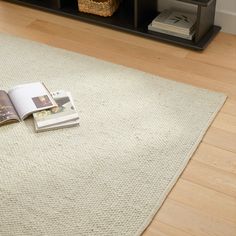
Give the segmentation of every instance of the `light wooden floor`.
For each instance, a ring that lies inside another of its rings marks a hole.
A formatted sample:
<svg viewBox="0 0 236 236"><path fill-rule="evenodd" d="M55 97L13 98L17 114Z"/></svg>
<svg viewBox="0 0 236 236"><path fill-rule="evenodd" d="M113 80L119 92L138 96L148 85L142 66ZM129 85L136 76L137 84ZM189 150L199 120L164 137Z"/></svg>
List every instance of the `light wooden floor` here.
<svg viewBox="0 0 236 236"><path fill-rule="evenodd" d="M4 32L85 54L128 66L178 81L226 93L229 98L205 136L201 144L186 169L149 227L143 235L147 236L214 236L236 236L236 230L236 36L220 33L204 52L196 52L123 33L83 23L73 20L0 1L0 32Z"/></svg>

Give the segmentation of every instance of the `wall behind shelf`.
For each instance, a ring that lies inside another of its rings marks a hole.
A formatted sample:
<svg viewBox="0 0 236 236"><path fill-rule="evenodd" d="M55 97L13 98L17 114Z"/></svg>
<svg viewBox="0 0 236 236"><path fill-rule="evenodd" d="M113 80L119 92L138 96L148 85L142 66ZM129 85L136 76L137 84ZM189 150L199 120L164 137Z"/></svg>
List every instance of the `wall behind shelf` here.
<svg viewBox="0 0 236 236"><path fill-rule="evenodd" d="M227 33L236 34L236 0L217 0L216 14L215 23L216 25L220 25L222 27L222 31ZM183 9L191 10L195 9L189 4L183 3L173 0L158 0L159 10L162 10L171 6Z"/></svg>

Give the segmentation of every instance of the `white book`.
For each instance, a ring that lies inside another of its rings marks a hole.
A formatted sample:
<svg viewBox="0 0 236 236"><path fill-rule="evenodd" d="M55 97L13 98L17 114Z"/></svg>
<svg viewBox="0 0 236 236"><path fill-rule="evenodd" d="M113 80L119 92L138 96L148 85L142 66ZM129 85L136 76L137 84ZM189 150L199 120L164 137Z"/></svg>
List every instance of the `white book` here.
<svg viewBox="0 0 236 236"><path fill-rule="evenodd" d="M166 30L160 29L152 26L154 25L150 24L148 27L148 30L155 32L166 34L177 37L189 40L192 40L195 34L195 31L193 32L189 35L182 34L174 32L173 32Z"/></svg>
<svg viewBox="0 0 236 236"><path fill-rule="evenodd" d="M52 96L58 106L55 108L48 110L41 111L33 114L36 131L46 128L48 129L50 128L61 127L68 124L67 122L72 121L74 121L69 123L72 124L76 119L76 125L79 118L78 114L75 107L72 97L70 93L62 90L58 91L52 92Z"/></svg>
<svg viewBox="0 0 236 236"><path fill-rule="evenodd" d="M57 124L49 126L47 126L39 128L37 125L38 124L35 124L35 128L36 132L40 132L53 130L61 128L66 128L75 126L79 125L79 119L75 119L77 120L73 120Z"/></svg>
<svg viewBox="0 0 236 236"><path fill-rule="evenodd" d="M174 32L189 35L194 31L196 20L196 15L192 13L183 12L170 10L165 10L159 14L152 22L152 26L157 28Z"/></svg>

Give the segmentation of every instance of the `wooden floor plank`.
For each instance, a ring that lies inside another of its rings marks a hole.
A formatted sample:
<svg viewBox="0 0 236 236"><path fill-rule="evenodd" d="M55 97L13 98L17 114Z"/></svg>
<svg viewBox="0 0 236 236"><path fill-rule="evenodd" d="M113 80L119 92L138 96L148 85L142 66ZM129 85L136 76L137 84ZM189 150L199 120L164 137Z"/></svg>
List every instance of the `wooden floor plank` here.
<svg viewBox="0 0 236 236"><path fill-rule="evenodd" d="M236 198L236 176L235 174L224 171L205 164L201 162L194 160L192 160L181 176L182 179L207 187L214 190Z"/></svg>
<svg viewBox="0 0 236 236"><path fill-rule="evenodd" d="M184 179L180 179L173 190L169 196L169 199L175 200L207 214L207 215L216 217L220 219L221 218L232 223L236 224L236 197L232 197L219 192L200 185Z"/></svg>
<svg viewBox="0 0 236 236"><path fill-rule="evenodd" d="M231 115L236 116L236 100L234 100L230 98L228 98L221 111L224 113Z"/></svg>
<svg viewBox="0 0 236 236"><path fill-rule="evenodd" d="M236 174L236 153L230 152L205 143L202 143L199 147L191 159L196 160L205 164L231 173Z"/></svg>
<svg viewBox="0 0 236 236"><path fill-rule="evenodd" d="M217 53L213 53L203 54L200 58L199 55L195 52L190 53L192 54L188 54L187 58L204 63L211 65L217 65L225 68L228 69L236 71L236 62L235 64L236 58L236 52L232 56L232 53L228 54L230 55L225 55L224 57L220 57Z"/></svg>
<svg viewBox="0 0 236 236"><path fill-rule="evenodd" d="M236 153L236 134L228 131L226 131L220 128L210 127L210 128L203 139L203 142L209 144L210 144L219 148Z"/></svg>
<svg viewBox="0 0 236 236"><path fill-rule="evenodd" d="M10 11L9 13L4 11L4 10L0 8L0 25L4 26L5 25L14 25L15 30L17 26L20 27L25 27L31 23L36 19L32 18L31 18L27 16L19 15L17 18L17 22L15 19L15 14L12 14Z"/></svg>
<svg viewBox="0 0 236 236"><path fill-rule="evenodd" d="M226 131L236 134L236 116L233 116L229 114L219 113L219 114L216 118L212 125L212 127L213 127L225 130Z"/></svg>
<svg viewBox="0 0 236 236"><path fill-rule="evenodd" d="M229 69L236 70L236 41L234 36L227 34L222 33L222 34L217 35L217 36L213 42L209 46L206 51L208 51L206 53L202 53L201 57L199 57L199 53L194 51L189 53L187 56L187 58L194 60L203 62L207 64L211 64L217 65L220 67L228 68Z"/></svg>
<svg viewBox="0 0 236 236"><path fill-rule="evenodd" d="M148 229L144 232L143 236L195 236L187 232L185 232L179 229L169 225L161 222L162 221L156 221L152 223Z"/></svg>
<svg viewBox="0 0 236 236"><path fill-rule="evenodd" d="M235 224L218 218L214 216L210 216L202 212L190 207L185 204L180 203L171 199L167 199L165 203L162 208L158 213L156 218L154 221L158 222L159 221L172 226L190 234L198 236L221 236L225 235L230 236L235 236L236 228Z"/></svg>
<svg viewBox="0 0 236 236"><path fill-rule="evenodd" d="M214 40L209 46L206 51L206 53L214 53L218 56L219 56L223 57L233 53L236 48L236 44L235 35L224 33L222 32L216 36Z"/></svg>

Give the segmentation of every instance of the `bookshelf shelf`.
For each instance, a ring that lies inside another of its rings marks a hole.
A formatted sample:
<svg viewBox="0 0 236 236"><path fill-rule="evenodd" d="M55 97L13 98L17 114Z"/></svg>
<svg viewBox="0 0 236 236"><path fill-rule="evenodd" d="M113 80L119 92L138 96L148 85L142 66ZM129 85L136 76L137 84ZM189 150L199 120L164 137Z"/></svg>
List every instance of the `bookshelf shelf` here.
<svg viewBox="0 0 236 236"><path fill-rule="evenodd" d="M120 5L119 9L110 17L102 17L90 14L80 12L78 8L77 0L7 0L7 1L35 8L57 14L99 25L112 28L118 30L120 30L155 40L159 40L170 43L197 50L204 50L210 42L220 30L222 28L214 25L215 10L216 0L175 0L187 3L197 5L197 18L196 35L193 40L188 40L168 35L149 31L148 29L148 25L158 14L157 0L123 0Z"/></svg>

